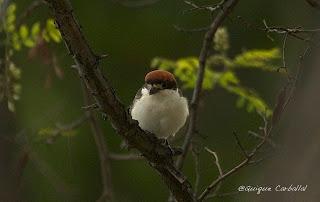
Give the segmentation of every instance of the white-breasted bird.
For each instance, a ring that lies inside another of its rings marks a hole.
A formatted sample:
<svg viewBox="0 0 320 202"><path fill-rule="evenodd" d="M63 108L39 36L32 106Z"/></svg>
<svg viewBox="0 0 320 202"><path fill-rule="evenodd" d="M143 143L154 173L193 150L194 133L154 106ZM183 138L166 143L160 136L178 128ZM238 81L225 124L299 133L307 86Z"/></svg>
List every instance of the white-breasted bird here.
<svg viewBox="0 0 320 202"><path fill-rule="evenodd" d="M174 136L185 123L189 113L187 99L182 94L177 85L174 75L167 71L161 70L155 70L148 73L145 77L145 83L141 89L137 93L134 99L130 110L132 118L133 119L138 121L140 128L154 134L160 138L167 138L171 136Z"/></svg>

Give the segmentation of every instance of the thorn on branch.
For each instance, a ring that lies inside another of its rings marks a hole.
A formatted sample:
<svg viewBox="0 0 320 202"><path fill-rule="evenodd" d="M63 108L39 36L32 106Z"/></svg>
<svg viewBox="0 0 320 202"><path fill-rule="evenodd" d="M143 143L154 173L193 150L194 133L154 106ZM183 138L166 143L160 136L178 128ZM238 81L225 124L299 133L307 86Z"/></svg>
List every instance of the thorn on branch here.
<svg viewBox="0 0 320 202"><path fill-rule="evenodd" d="M87 111L95 110L100 109L100 107L98 103L96 103L86 106L84 106L81 108Z"/></svg>
<svg viewBox="0 0 320 202"><path fill-rule="evenodd" d="M109 54L104 54L96 56L98 61L100 61L109 57Z"/></svg>

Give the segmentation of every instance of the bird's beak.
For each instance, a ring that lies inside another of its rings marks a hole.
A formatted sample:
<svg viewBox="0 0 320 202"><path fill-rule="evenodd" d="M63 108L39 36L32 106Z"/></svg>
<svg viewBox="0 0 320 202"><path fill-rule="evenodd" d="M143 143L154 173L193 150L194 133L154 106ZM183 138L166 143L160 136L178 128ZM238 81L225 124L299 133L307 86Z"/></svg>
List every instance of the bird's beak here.
<svg viewBox="0 0 320 202"><path fill-rule="evenodd" d="M152 86L149 92L150 95L157 93L160 89L160 88L153 86Z"/></svg>

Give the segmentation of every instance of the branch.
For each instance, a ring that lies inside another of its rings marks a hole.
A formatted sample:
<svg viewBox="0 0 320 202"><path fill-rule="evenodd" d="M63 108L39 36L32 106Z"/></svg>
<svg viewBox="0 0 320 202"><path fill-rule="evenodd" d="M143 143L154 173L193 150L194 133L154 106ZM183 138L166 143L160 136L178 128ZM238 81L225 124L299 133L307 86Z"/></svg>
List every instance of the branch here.
<svg viewBox="0 0 320 202"><path fill-rule="evenodd" d="M80 27L73 14L72 6L68 0L47 0L52 11L57 25L68 48L71 55L77 63L79 76L83 79L88 90L98 104L101 112L105 114L118 134L126 140L129 146L133 147L139 150L148 161L151 166L158 171L170 190L174 195L177 201L186 202L194 201L191 185L181 173L174 167L171 150L168 146L161 143L162 141L157 138L152 134L144 131L138 127L137 121L133 121L125 106L121 103L107 78L104 76L99 68L99 62L101 58L93 53L81 31Z"/></svg>
<svg viewBox="0 0 320 202"><path fill-rule="evenodd" d="M18 27L19 28L28 17L33 14L36 9L41 7L42 6L46 4L47 3L43 0L36 0L32 2L22 13L17 19L16 23L16 27Z"/></svg>
<svg viewBox="0 0 320 202"><path fill-rule="evenodd" d="M181 156L178 159L176 163L177 168L180 170L182 169L184 161L190 148L191 142L196 131L196 124L198 116L198 107L200 98L200 94L202 90L202 85L204 78L204 74L205 70L206 62L213 38L218 28L229 14L238 2L240 0L226 0L223 5L220 5L221 9L213 21L208 31L205 35L204 39L199 58L199 69L197 74L197 78L196 85L194 89L192 99L190 105L190 116L187 133L182 147L183 151Z"/></svg>
<svg viewBox="0 0 320 202"><path fill-rule="evenodd" d="M195 175L194 191L194 195L196 198L200 184L200 176L201 178L200 169L200 150L199 152L197 148L194 148L194 143L192 146L192 152L194 159L195 169L195 173L196 177Z"/></svg>
<svg viewBox="0 0 320 202"><path fill-rule="evenodd" d="M55 127L51 133L50 131L50 136L46 138L46 143L49 144L53 144L55 140L59 137L65 132L71 131L82 126L89 118L87 115L82 115L82 116L71 122L67 124L56 123L56 129Z"/></svg>
<svg viewBox="0 0 320 202"><path fill-rule="evenodd" d="M193 2L186 0L184 0L184 4L185 3L193 8L183 11L183 13L190 12L196 10L205 10L211 12L211 13L215 11L220 8L221 8L221 7L224 3L227 0L223 0L219 3L213 6L200 6Z"/></svg>
<svg viewBox="0 0 320 202"><path fill-rule="evenodd" d="M141 160L144 158L140 155L134 154L120 154L110 153L109 156L110 159L113 160L121 161L130 160Z"/></svg>
<svg viewBox="0 0 320 202"><path fill-rule="evenodd" d="M98 152L99 156L100 164L100 168L102 181L103 189L102 193L98 201L102 202L107 201L114 201L114 199L112 185L111 165L109 157L109 153L108 148L105 142L104 135L101 128L98 123L98 121L93 111L87 111L86 113L89 118L89 122ZM82 84L84 104L84 105L88 106L90 102L90 98L88 94L87 90L83 83Z"/></svg>
<svg viewBox="0 0 320 202"><path fill-rule="evenodd" d="M250 153L246 153L238 138L236 134L234 134L236 138L238 144L243 152L244 152L245 158L244 160L234 167L227 172L226 172L222 175L220 175L204 190L198 198L198 201L204 201L214 189L216 187L225 179L238 171L242 168L253 163L255 163L258 161L251 161L258 153L263 146L270 141L269 138L273 129L275 124L280 120L278 118L276 121L272 118L270 123L268 123L267 119L263 115L264 125L261 129L262 133L261 137L259 134L259 136L261 139L259 143L252 149ZM275 108L280 107L278 106L285 107L282 103L284 98L282 98L282 96L278 96L277 101ZM285 88L283 88L280 93L280 95L281 95L283 91ZM287 98L288 100L292 98L291 96ZM280 114L276 115L280 117Z"/></svg>
<svg viewBox="0 0 320 202"><path fill-rule="evenodd" d="M213 151L206 147L205 146L205 150L209 153L214 156L215 162L216 165L219 172L219 176L222 176L223 175L223 171L221 167L217 153ZM214 191L213 195L216 194L219 190L221 186L221 181L216 187L215 191Z"/></svg>
<svg viewBox="0 0 320 202"><path fill-rule="evenodd" d="M293 28L278 27L274 26L272 27L268 26L265 20L263 20L263 23L265 27L266 28L262 29L268 33L274 32L275 33L288 35L300 40L308 42L310 42L310 39L301 37L299 34L310 33L320 32L320 29L302 29L301 27Z"/></svg>

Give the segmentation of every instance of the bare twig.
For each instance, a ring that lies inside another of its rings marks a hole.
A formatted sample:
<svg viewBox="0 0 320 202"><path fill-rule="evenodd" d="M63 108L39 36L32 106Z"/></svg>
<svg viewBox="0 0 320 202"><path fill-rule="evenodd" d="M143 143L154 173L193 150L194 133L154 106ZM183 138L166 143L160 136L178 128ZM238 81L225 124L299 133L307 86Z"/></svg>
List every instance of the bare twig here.
<svg viewBox="0 0 320 202"><path fill-rule="evenodd" d="M286 37L290 36L296 39L308 42L309 42L313 41L309 38L305 38L299 35L304 34L304 35L318 33L320 32L320 28L312 29L305 29L301 27L293 27L295 28L276 26L269 26L266 21L267 20L263 20L263 23L264 27L262 28L259 26L250 22L242 17L243 16L237 16L237 19L247 27L253 29L257 31L262 31L266 32L266 36L271 40L274 41L274 39L268 34L270 33L274 33L282 35L288 35L283 37Z"/></svg>
<svg viewBox="0 0 320 202"><path fill-rule="evenodd" d="M205 150L209 153L214 156L216 166L217 166L219 173L220 177L221 175L222 177L223 173L219 160L218 155L217 156L216 152L213 151L206 147L205 146Z"/></svg>
<svg viewBox="0 0 320 202"><path fill-rule="evenodd" d="M287 32L284 36L283 42L282 53L282 59L283 63L282 67L286 69L287 69L285 57L286 45L288 34Z"/></svg>
<svg viewBox="0 0 320 202"><path fill-rule="evenodd" d="M248 131L248 134L258 138L261 139L265 138L264 137L257 133L253 131ZM277 145L273 142L275 141L273 141L269 138L267 138L266 141L273 147L277 147Z"/></svg>
<svg viewBox="0 0 320 202"><path fill-rule="evenodd" d="M51 133L50 131L50 136L46 138L46 143L49 144L53 144L54 141L64 133L67 132L72 131L82 126L89 118L86 114L84 115L83 115L77 119L67 124L56 123L56 127Z"/></svg>
<svg viewBox="0 0 320 202"><path fill-rule="evenodd" d="M108 157L112 160L120 161L133 160L140 160L144 159L143 156L136 154L120 154L110 153Z"/></svg>
<svg viewBox="0 0 320 202"><path fill-rule="evenodd" d="M192 140L196 130L196 124L198 116L198 107L200 98L200 94L202 90L202 85L204 77L206 62L211 45L212 40L218 28L229 14L238 2L240 0L227 0L222 6L221 4L221 9L213 21L208 31L205 35L204 39L199 58L199 69L197 74L197 78L196 85L194 89L192 99L190 105L190 116L187 133L182 147L183 151L182 155L178 159L176 163L177 168L180 169L183 167L183 164L188 152Z"/></svg>
<svg viewBox="0 0 320 202"><path fill-rule="evenodd" d="M16 22L16 27L20 27L26 19L28 19L29 16L32 15L35 10L40 7L46 4L46 1L42 0L36 0L32 2L19 16Z"/></svg>
<svg viewBox="0 0 320 202"><path fill-rule="evenodd" d="M110 201L114 201L114 198L112 182L111 168L108 148L106 143L105 140L103 132L93 111L87 111L86 113L89 118L89 123L91 128L92 134L94 138L96 146L98 151L100 163L100 168L102 183L103 187L101 197L96 201L101 202ZM84 104L85 105L89 105L90 103L90 98L83 82L82 84Z"/></svg>
<svg viewBox="0 0 320 202"><path fill-rule="evenodd" d="M247 165L249 165L254 156L255 156L265 143L270 135L273 127L272 124L269 126L268 127L268 123L265 117L263 117L265 123L263 128L262 129L263 134L263 138L251 151L251 152L246 154L246 158L244 160L234 167L227 172L220 176L220 175L202 192L198 198L198 201L202 201L206 199L208 196L214 189L217 186L226 178L231 175L235 173L239 170Z"/></svg>
<svg viewBox="0 0 320 202"><path fill-rule="evenodd" d="M183 11L183 15L184 14L187 12L189 12L197 10L205 10L211 12L211 13L219 9L223 5L226 0L223 0L219 3L213 6L200 6L193 2L186 0L183 1L188 5L192 7L193 8Z"/></svg>
<svg viewBox="0 0 320 202"><path fill-rule="evenodd" d="M300 27L294 28L289 28L281 27L271 26L273 27L268 26L265 20L263 20L263 23L265 27L266 28L262 29L268 33L274 32L275 33L288 35L300 40L307 41L305 42L310 42L310 39L301 37L299 34L308 33L320 32L320 29L304 29Z"/></svg>
<svg viewBox="0 0 320 202"><path fill-rule="evenodd" d="M191 29L181 27L178 25L173 25L176 30L182 32L197 32L208 31L209 29L209 27L192 28L189 28Z"/></svg>
<svg viewBox="0 0 320 202"><path fill-rule="evenodd" d="M218 170L219 174L219 176L222 176L223 175L223 171L221 167L217 153L213 151L206 147L205 146L205 150L209 153L214 156L215 162L215 164ZM221 186L221 181L216 187L216 188L213 192L213 194L216 194L219 190Z"/></svg>
<svg viewBox="0 0 320 202"><path fill-rule="evenodd" d="M201 178L200 169L200 153L197 149L193 148L192 151L195 167L195 171L196 177L194 185L194 196L196 197L197 195L200 183L200 176Z"/></svg>
<svg viewBox="0 0 320 202"><path fill-rule="evenodd" d="M248 157L248 155L245 149L241 143L239 138L236 132L234 130L233 134L235 138L237 143L243 154L247 159Z"/></svg>
<svg viewBox="0 0 320 202"><path fill-rule="evenodd" d="M100 57L94 54L92 50L89 46L81 30L79 25L74 16L72 6L68 0L47 0L53 12L56 23L61 33L63 39L68 48L70 53L78 65L78 73L83 80L90 94L94 97L95 101L99 106L101 112L105 114L118 134L122 136L127 141L129 146L138 149L147 160L152 167L157 170L170 190L174 195L177 201L182 202L192 202L195 200L192 192L191 186L187 179L176 169L173 163L173 155L169 146L162 143L154 134L148 133L139 128L137 122L133 120L125 107L120 101L116 95L114 90L109 81L102 73L99 67L99 63Z"/></svg>
<svg viewBox="0 0 320 202"><path fill-rule="evenodd" d="M320 0L306 0L307 3L314 8L319 9L320 9Z"/></svg>

